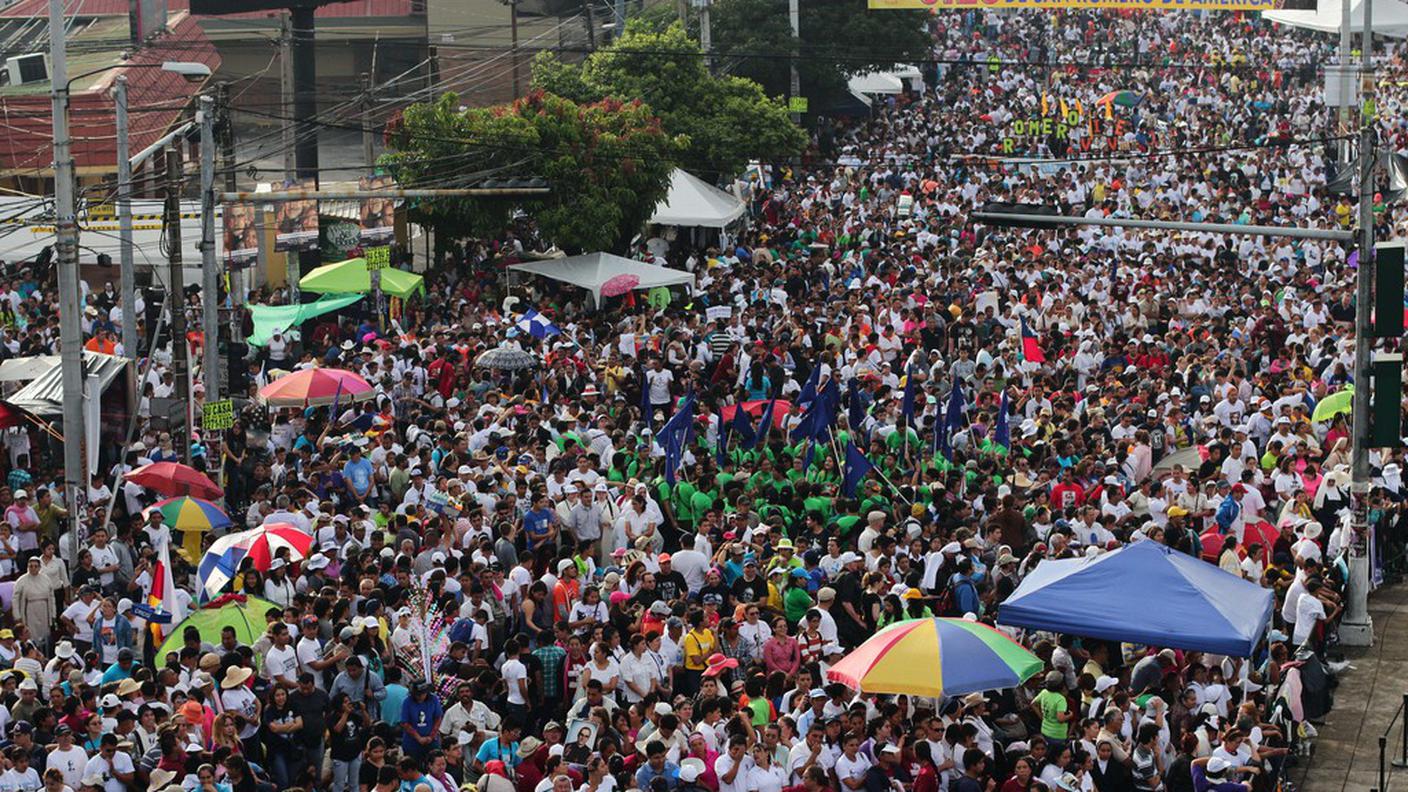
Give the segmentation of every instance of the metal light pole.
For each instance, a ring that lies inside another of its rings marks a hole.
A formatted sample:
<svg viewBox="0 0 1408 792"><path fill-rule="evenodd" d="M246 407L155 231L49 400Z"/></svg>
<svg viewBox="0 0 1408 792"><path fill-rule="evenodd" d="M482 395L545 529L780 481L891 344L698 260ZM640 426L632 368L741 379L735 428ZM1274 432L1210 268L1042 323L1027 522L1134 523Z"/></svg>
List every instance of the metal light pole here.
<svg viewBox="0 0 1408 792"><path fill-rule="evenodd" d="M801 93L800 78L797 64L800 57L800 25L799 0L788 0L789 17L792 34L796 51L790 61L790 74L789 99L800 97ZM802 114L794 112L792 116L794 122L800 123Z"/></svg>
<svg viewBox="0 0 1408 792"><path fill-rule="evenodd" d="M202 94L199 101L200 147L201 250L202 264L202 293L203 371L207 401L220 400L219 307L219 269L216 262L214 221L215 205L214 199L215 183L214 98Z"/></svg>
<svg viewBox="0 0 1408 792"><path fill-rule="evenodd" d="M86 480L82 447L85 438L83 385L82 338L80 319L78 249L75 196L75 170L68 127L68 85L62 0L49 0L48 8L51 55L51 86L55 197L56 254L60 313L60 342L62 367L65 501L75 560L80 542L80 508Z"/></svg>
<svg viewBox="0 0 1408 792"><path fill-rule="evenodd" d="M1359 154L1359 261L1356 276L1354 383L1351 442L1351 521L1352 539L1349 545L1349 579L1345 613L1338 632L1341 643L1348 646L1371 646L1373 641L1373 627L1367 604L1370 576L1368 553L1368 495L1371 487L1369 458L1371 394L1370 384L1372 332L1370 319L1375 268L1373 200L1376 152L1372 96L1372 0L1363 0L1363 36L1361 46L1361 106Z"/></svg>
<svg viewBox="0 0 1408 792"><path fill-rule="evenodd" d="M128 134L128 109L127 80L125 75L118 75L114 85L114 99L116 111L117 203L120 243L119 259L122 308L122 345L126 356L136 357L138 348L133 244L133 223L131 209L132 180Z"/></svg>

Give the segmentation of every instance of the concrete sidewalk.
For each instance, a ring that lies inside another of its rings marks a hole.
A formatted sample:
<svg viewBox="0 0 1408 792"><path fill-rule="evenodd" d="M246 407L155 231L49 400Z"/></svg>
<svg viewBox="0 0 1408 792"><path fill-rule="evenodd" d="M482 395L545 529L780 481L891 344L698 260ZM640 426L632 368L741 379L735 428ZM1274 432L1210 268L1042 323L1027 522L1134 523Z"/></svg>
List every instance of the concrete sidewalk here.
<svg viewBox="0 0 1408 792"><path fill-rule="evenodd" d="M1367 649L1344 649L1346 657L1356 667L1343 673L1335 693L1334 706L1319 730L1314 756L1288 773L1303 792L1365 792L1378 786L1378 740L1385 732L1408 691L1408 624L1404 621L1408 608L1408 585L1400 584L1378 592L1370 598L1370 610L1374 623L1375 645ZM1395 769L1389 763L1402 752L1402 718L1388 732L1385 768L1388 790L1408 790L1408 769Z"/></svg>

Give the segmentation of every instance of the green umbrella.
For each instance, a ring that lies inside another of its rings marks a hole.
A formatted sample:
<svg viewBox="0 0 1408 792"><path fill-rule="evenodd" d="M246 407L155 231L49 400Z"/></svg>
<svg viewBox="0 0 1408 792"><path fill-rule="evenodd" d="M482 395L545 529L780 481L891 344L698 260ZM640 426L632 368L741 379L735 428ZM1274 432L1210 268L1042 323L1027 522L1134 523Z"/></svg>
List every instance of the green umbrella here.
<svg viewBox="0 0 1408 792"><path fill-rule="evenodd" d="M273 603L260 598L229 594L207 604L199 610L195 611L174 627L155 655L159 665L167 653L180 651L184 645L183 635L186 628L192 625L198 629L202 642L218 646L222 629L227 626L234 627L237 641L244 645L251 645L266 631L265 613L271 608L278 608ZM257 666L260 662L260 657L256 653L255 660Z"/></svg>
<svg viewBox="0 0 1408 792"><path fill-rule="evenodd" d="M1338 414L1348 414L1352 412L1352 404L1354 389L1351 384L1344 388L1326 397L1317 404L1312 416L1312 421L1319 422L1329 420Z"/></svg>

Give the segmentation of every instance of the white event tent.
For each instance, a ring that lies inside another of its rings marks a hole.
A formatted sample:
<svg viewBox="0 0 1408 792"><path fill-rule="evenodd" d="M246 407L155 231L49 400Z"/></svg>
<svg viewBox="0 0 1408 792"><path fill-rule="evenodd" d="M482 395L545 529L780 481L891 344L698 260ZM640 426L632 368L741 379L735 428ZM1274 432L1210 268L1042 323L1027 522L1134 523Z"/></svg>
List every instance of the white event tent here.
<svg viewBox="0 0 1408 792"><path fill-rule="evenodd" d="M691 227L723 228L741 216L745 210L743 203L736 197L716 187L681 169L675 169L671 175L671 183L666 199L659 204L649 222L655 225Z"/></svg>
<svg viewBox="0 0 1408 792"><path fill-rule="evenodd" d="M693 284L694 276L688 272L650 264L602 252L564 258L525 262L510 265L509 269L555 280L590 291L595 305L601 306L601 287L610 279L622 275L632 275L640 279L634 290Z"/></svg>

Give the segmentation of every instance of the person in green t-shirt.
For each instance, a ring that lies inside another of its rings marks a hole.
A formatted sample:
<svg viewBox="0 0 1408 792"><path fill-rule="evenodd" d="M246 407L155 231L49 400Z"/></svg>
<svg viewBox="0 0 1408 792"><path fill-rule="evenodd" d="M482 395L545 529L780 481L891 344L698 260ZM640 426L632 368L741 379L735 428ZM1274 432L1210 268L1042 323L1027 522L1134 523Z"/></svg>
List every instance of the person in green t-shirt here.
<svg viewBox="0 0 1408 792"><path fill-rule="evenodd" d="M1060 671L1053 670L1047 674L1043 691L1032 700L1032 707L1041 718L1041 733L1048 740L1065 741L1068 737L1069 723L1075 716L1069 709L1068 702L1063 692L1064 678Z"/></svg>

